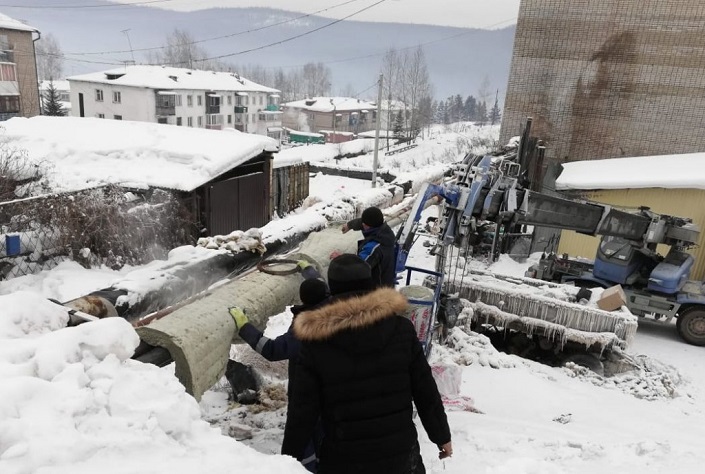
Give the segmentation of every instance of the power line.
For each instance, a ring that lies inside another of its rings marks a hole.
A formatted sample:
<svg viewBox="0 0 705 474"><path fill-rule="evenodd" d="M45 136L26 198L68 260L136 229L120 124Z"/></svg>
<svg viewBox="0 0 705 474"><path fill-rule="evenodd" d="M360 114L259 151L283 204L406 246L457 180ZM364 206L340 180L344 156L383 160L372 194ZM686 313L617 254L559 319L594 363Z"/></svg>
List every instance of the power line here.
<svg viewBox="0 0 705 474"><path fill-rule="evenodd" d="M329 27L341 22L370 9L378 5L387 1L388 0L379 0L373 4L359 10L342 18L308 31L282 40L265 45L233 53L225 54L203 59L195 60L195 62L202 62L226 58L261 50L274 46L280 45L311 34ZM179 62L171 64L182 64L185 62Z"/></svg>
<svg viewBox="0 0 705 474"><path fill-rule="evenodd" d="M103 4L85 5L27 5L5 4L0 4L0 7L5 8L38 9L74 9L97 8L111 8L141 5L145 5L170 2L175 0L145 0L140 2L126 3Z"/></svg>
<svg viewBox="0 0 705 474"><path fill-rule="evenodd" d="M228 38L256 32L293 22L331 10L343 6L360 1L361 0L347 0L347 1L310 13L271 24L256 28L215 37L207 38L181 44L180 46L188 46L216 40ZM126 53L134 51L138 52L165 49L167 46L158 46L154 47L150 47L134 49L131 51L124 50L93 52L65 53L75 55L92 55L111 54Z"/></svg>
<svg viewBox="0 0 705 474"><path fill-rule="evenodd" d="M465 32L421 43L418 44L397 49L397 51L404 51L413 49L435 43L454 39L465 35L474 34L481 31L490 29L511 21L515 21L518 17L512 17L482 28L473 29ZM320 62L323 64L331 64L351 61L371 58L385 55L387 51L375 53L359 56ZM292 68L299 68L305 66L302 64L297 65L283 66L273 66L265 69Z"/></svg>

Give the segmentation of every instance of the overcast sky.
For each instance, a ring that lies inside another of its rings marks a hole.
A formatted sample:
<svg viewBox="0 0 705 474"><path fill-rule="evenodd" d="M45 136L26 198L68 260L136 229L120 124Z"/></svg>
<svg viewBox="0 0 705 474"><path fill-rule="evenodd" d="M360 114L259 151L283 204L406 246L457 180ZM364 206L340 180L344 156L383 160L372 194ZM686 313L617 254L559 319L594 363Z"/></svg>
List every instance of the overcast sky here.
<svg viewBox="0 0 705 474"><path fill-rule="evenodd" d="M380 4L350 18L351 20L405 23L428 24L469 28L482 28L491 29L508 26L516 22L520 0L386 0ZM347 0L165 0L148 6L183 11L188 11L219 7L267 7L305 13L311 13L327 8L330 9L317 15L338 19L374 4L380 0L348 0L348 4L333 8ZM148 0L110 0L122 3L133 3Z"/></svg>

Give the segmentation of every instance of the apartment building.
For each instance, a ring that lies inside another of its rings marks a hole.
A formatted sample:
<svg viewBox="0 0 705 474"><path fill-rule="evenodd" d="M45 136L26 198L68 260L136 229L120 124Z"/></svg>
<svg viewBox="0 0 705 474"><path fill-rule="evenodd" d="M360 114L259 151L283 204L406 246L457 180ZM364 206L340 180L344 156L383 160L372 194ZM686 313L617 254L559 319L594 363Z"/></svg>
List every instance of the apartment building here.
<svg viewBox="0 0 705 474"><path fill-rule="evenodd" d="M30 117L39 115L40 108L35 51L35 41L39 39L40 33L37 29L0 13L0 122L16 116Z"/></svg>
<svg viewBox="0 0 705 474"><path fill-rule="evenodd" d="M345 132L357 133L376 129L377 113L377 108L374 103L354 98L344 97L315 97L307 99L282 104L283 118L283 125L287 128L299 131L317 133L322 131Z"/></svg>
<svg viewBox="0 0 705 474"><path fill-rule="evenodd" d="M233 128L244 132L267 136L280 140L282 130L281 113L279 109L279 91L256 83L240 76L236 73L196 70L161 66L131 65L116 69L70 77L71 116L150 122L218 130Z"/></svg>

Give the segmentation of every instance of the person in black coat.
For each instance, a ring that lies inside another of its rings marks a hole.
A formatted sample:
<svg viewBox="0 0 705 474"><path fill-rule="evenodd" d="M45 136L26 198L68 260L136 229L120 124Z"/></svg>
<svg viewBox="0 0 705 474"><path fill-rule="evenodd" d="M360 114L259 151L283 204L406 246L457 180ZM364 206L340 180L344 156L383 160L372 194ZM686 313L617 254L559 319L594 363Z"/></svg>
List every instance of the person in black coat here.
<svg viewBox="0 0 705 474"><path fill-rule="evenodd" d="M299 314L294 323L294 334L303 343L296 369L297 381L290 395L282 453L301 459L307 442L320 416L325 434L319 454L319 473L407 474L411 472L424 472L418 449L417 433L413 419L413 403L429 437L439 448L439 457L444 458L452 454L450 429L438 390L412 323L402 315L408 304L403 295L390 288L375 288L369 266L356 255L345 254L332 259L328 273L328 283L333 298L325 306Z"/></svg>
<svg viewBox="0 0 705 474"><path fill-rule="evenodd" d="M264 336L263 332L250 323L244 313L239 307L230 308L230 313L235 320L239 336L251 347L269 361L289 360L288 375L289 375L288 394L296 381L295 365L300 353L301 343L295 336L293 332L293 321L286 333L273 339ZM297 263L305 279L300 285L299 294L302 304L290 307L294 321L301 312L319 307L327 301L329 297L328 287L326 283L312 265L302 260ZM317 456L316 451L322 435L319 425L310 438L300 462L311 472L317 472Z"/></svg>
<svg viewBox="0 0 705 474"><path fill-rule="evenodd" d="M385 223L382 211L376 207L369 207L363 211L362 216L346 223L342 228L342 232L346 233L350 230L361 230L364 238L358 242L358 255L372 267L372 277L376 286L387 286L393 288L396 283L396 255L395 248L396 238L391 228Z"/></svg>

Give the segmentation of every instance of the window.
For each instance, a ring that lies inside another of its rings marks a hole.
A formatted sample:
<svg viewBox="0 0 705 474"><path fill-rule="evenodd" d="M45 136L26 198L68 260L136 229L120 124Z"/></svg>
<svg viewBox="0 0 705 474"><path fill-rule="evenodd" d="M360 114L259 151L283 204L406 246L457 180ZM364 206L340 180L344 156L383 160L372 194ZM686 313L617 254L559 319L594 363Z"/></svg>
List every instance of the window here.
<svg viewBox="0 0 705 474"><path fill-rule="evenodd" d="M188 117L187 119L187 123L188 127L193 127L193 119L192 117Z"/></svg>
<svg viewBox="0 0 705 474"><path fill-rule="evenodd" d="M232 124L232 117L233 116L229 115L227 117L227 122L228 124Z"/></svg>
<svg viewBox="0 0 705 474"><path fill-rule="evenodd" d="M206 116L206 125L209 126L218 126L222 125L222 121L223 117L222 115L209 114L207 115Z"/></svg>
<svg viewBox="0 0 705 474"><path fill-rule="evenodd" d="M121 92L118 91L114 91L112 95L113 95L113 103L121 103Z"/></svg>
<svg viewBox="0 0 705 474"><path fill-rule="evenodd" d="M5 81L17 81L16 71L15 64L2 63L4 64L0 64L0 80Z"/></svg>
<svg viewBox="0 0 705 474"><path fill-rule="evenodd" d="M103 91L100 89L96 89L95 92L96 92L95 96L95 100L98 102L102 102L103 100Z"/></svg>
<svg viewBox="0 0 705 474"><path fill-rule="evenodd" d="M192 107L193 105L193 99L192 95L187 95L187 105L188 107Z"/></svg>
<svg viewBox="0 0 705 474"><path fill-rule="evenodd" d="M182 126L182 119L181 117L177 117L176 120L176 125L178 126Z"/></svg>
<svg viewBox="0 0 705 474"><path fill-rule="evenodd" d="M198 116L197 119L197 125L198 127L202 127L202 116ZM199 98L200 100L200 95Z"/></svg>
<svg viewBox="0 0 705 474"><path fill-rule="evenodd" d="M197 104L198 106L202 106L202 96L198 95L197 98Z"/></svg>
<svg viewBox="0 0 705 474"><path fill-rule="evenodd" d="M166 117L160 117L157 119L157 123L160 124L167 124L168 122Z"/></svg>
<svg viewBox="0 0 705 474"><path fill-rule="evenodd" d="M176 95L175 98L175 105L178 106L182 106L182 96L180 95Z"/></svg>
<svg viewBox="0 0 705 474"><path fill-rule="evenodd" d="M101 113L96 114L97 116L97 118L102 119L106 118L105 117L105 114Z"/></svg>
<svg viewBox="0 0 705 474"><path fill-rule="evenodd" d="M260 106L263 105L263 97L261 94L259 97L259 104Z"/></svg>
<svg viewBox="0 0 705 474"><path fill-rule="evenodd" d="M241 96L236 96L235 99L235 105L240 106L244 105L243 104L243 101Z"/></svg>
<svg viewBox="0 0 705 474"><path fill-rule="evenodd" d="M245 106L249 105L249 97L247 96L245 96L244 100L244 104Z"/></svg>
<svg viewBox="0 0 705 474"><path fill-rule="evenodd" d="M122 120L122 115L114 115L114 119L117 120Z"/></svg>
<svg viewBox="0 0 705 474"><path fill-rule="evenodd" d="M232 96L228 95L227 101L228 103L228 105L232 105Z"/></svg>
<svg viewBox="0 0 705 474"><path fill-rule="evenodd" d="M0 113L20 113L20 100L19 96L0 96Z"/></svg>

